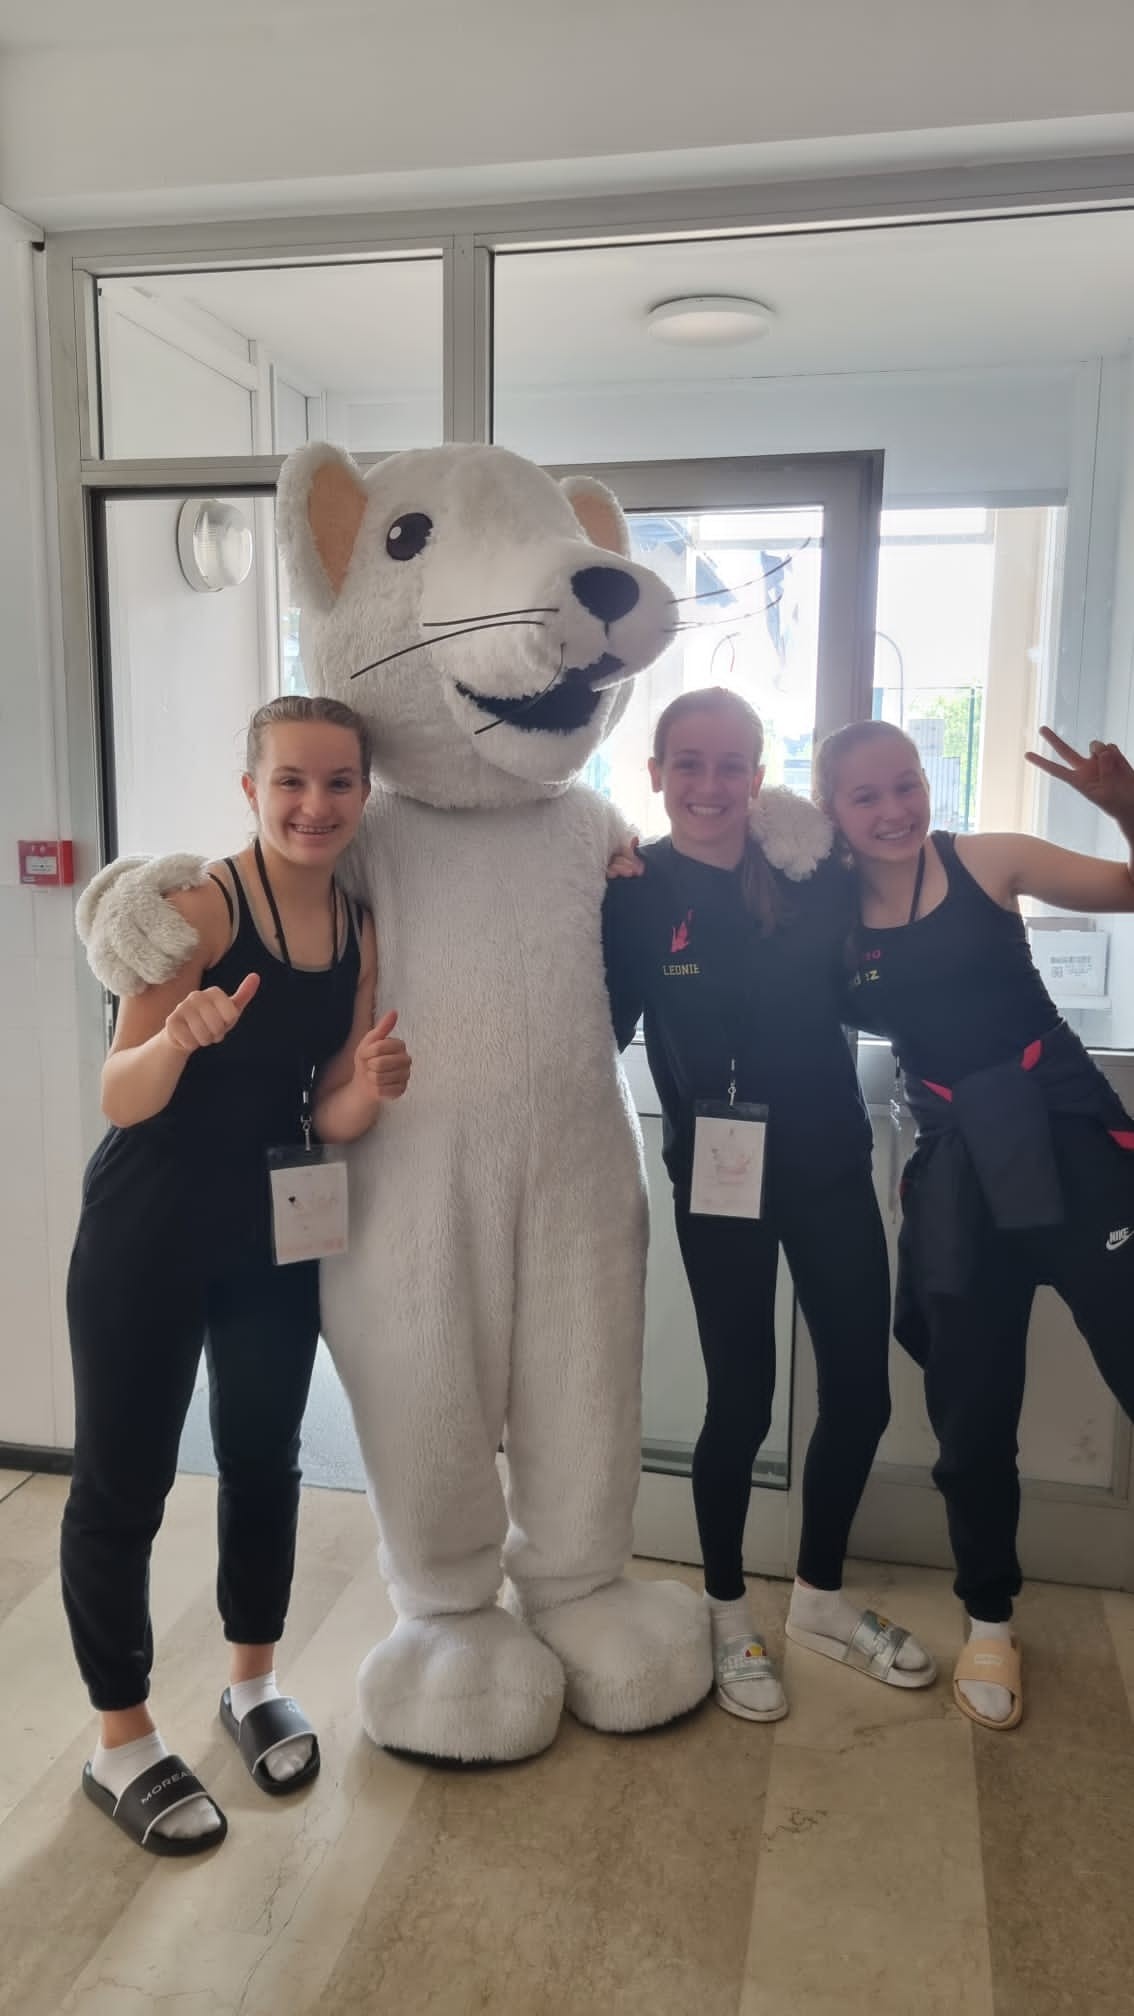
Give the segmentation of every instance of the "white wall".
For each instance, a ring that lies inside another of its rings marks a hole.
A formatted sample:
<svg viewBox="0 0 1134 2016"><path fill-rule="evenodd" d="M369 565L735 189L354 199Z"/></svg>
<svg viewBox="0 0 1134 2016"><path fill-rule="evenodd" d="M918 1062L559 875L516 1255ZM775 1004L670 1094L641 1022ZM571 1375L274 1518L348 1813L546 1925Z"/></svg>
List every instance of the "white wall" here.
<svg viewBox="0 0 1134 2016"><path fill-rule="evenodd" d="M176 22L149 1L72 10L72 44L37 21L13 26L0 83L0 194L49 225L145 215L244 213L351 201L463 200L511 167L528 193L577 185L585 169L599 186L734 179L757 172L804 173L867 158L916 159L950 148L954 159L1012 150L1005 129L1017 128L1016 155L1067 144L1072 126L1081 152L1129 132L1134 23L1127 0L955 0L950 8L904 0L816 0L795 10L772 0L649 0L649 6L580 0L568 11L548 0L420 0L412 7L269 5L202 4Z"/></svg>
<svg viewBox="0 0 1134 2016"><path fill-rule="evenodd" d="M495 438L504 445L547 463L794 454L840 450L885 449L887 502L981 498L993 492L1032 496L1065 489L1072 465L1077 367L1057 367L736 379L537 391L499 386L495 402Z"/></svg>
<svg viewBox="0 0 1134 2016"><path fill-rule="evenodd" d="M81 1163L80 1098L71 892L33 889L18 884L17 840L59 836L58 726L47 580L48 559L33 302L36 258L29 245L0 236L0 586L0 959L0 1113L3 1117L3 1152L0 1156L0 1279L4 1284L0 1339L0 1442L64 1445L70 1438L70 1395L63 1288L77 1204Z"/></svg>
<svg viewBox="0 0 1134 2016"><path fill-rule="evenodd" d="M112 319L113 341L105 346L104 421L105 453L117 459L196 456L225 452L221 443L231 443L227 452L248 454L253 451L253 395L249 389L218 373L165 338L117 313Z"/></svg>

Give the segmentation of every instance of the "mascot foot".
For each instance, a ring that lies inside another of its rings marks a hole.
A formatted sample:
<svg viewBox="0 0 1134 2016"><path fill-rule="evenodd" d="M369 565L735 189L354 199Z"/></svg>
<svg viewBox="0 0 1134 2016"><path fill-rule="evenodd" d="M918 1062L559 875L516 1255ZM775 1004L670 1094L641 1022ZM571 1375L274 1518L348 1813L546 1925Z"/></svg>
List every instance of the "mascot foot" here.
<svg viewBox="0 0 1134 2016"><path fill-rule="evenodd" d="M390 1636L368 1653L357 1678L362 1725L376 1745L442 1760L468 1763L513 1761L538 1754L552 1744L561 1718L565 1676L557 1658L517 1619L498 1609L399 1620Z"/></svg>
<svg viewBox="0 0 1134 2016"><path fill-rule="evenodd" d="M638 1580L622 1577L589 1595L531 1615L531 1626L558 1657L566 1673L566 1705L579 1720L602 1731L631 1732L663 1725L697 1706L713 1688L714 1672L706 1605L689 1588L675 1582Z"/></svg>

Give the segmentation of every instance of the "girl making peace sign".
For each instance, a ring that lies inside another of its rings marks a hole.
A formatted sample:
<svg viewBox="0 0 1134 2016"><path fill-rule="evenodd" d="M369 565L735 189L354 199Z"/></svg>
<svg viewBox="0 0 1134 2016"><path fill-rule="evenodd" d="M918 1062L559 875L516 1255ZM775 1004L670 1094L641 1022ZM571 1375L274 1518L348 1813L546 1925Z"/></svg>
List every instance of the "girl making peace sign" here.
<svg viewBox="0 0 1134 2016"><path fill-rule="evenodd" d="M828 737L817 754L818 795L838 828L857 874L859 922L854 934L849 1019L892 1040L918 1130L917 1147L904 1177L895 1331L925 1370L927 1407L941 1451L934 1475L944 1497L970 1637L955 1668L954 1699L969 1719L1001 1731L1019 1723L1023 1706L1019 1651L1010 1620L1019 1588L1017 1432L1024 1392L1029 1312L1037 1284L1051 1284L1069 1307L1109 1388L1128 1413L1134 1411L1134 1122L1058 1012L1033 963L1018 899L1030 896L1064 911L1134 911L1134 771L1115 745L1094 742L1084 756L1046 728L1042 734L1059 759L1031 754L1029 760L1113 817L1131 854L1127 861L1098 860L1023 834L930 834L930 798L917 747L900 729L876 721L853 724Z"/></svg>

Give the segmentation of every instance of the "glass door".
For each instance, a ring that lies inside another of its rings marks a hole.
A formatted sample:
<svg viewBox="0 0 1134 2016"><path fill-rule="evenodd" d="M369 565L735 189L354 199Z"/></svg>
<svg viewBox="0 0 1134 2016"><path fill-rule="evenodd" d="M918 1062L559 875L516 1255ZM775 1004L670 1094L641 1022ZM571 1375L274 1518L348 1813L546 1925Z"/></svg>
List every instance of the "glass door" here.
<svg viewBox="0 0 1134 2016"><path fill-rule="evenodd" d="M809 793L814 743L831 728L870 711L882 457L865 455L619 466L595 471L616 492L630 521L634 555L663 576L681 602L683 627L663 657L638 680L624 720L590 765L586 779L613 799L646 838L666 830L661 800L651 792L646 767L654 720L677 693L714 683L735 689L754 705L765 723L768 782ZM692 1452L704 1411L705 1387L692 1306L678 1250L661 1147L660 1105L639 1035L624 1058L643 1132L652 1209L643 1405L642 1479L636 1527L638 1553L694 1563L700 1558L689 1483ZM777 1302L777 1383L771 1432L757 1460L744 1554L749 1572L785 1574L793 1557L798 1525L796 1481L814 1417L814 1383L796 1375L800 1323L786 1266L782 1265Z"/></svg>

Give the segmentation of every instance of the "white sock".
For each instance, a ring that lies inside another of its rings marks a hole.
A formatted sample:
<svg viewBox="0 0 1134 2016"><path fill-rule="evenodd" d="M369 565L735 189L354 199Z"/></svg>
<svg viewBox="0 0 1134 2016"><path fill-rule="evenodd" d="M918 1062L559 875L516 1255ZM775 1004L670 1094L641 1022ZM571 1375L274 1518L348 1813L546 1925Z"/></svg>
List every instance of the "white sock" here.
<svg viewBox="0 0 1134 2016"><path fill-rule="evenodd" d="M243 1682L230 1684L229 1693L233 1713L239 1723L250 1710L267 1702L281 1698L274 1670ZM263 1759L264 1768L275 1781L283 1782L297 1775L306 1765L312 1754L312 1737L296 1737L283 1743Z"/></svg>
<svg viewBox="0 0 1134 2016"><path fill-rule="evenodd" d="M995 1722L1007 1721L1013 1710L1013 1697L1010 1689L997 1685L965 1680L957 1683L960 1690L978 1713ZM988 1622L969 1617L969 1637L994 1639L1009 1643L1013 1634L1011 1621Z"/></svg>
<svg viewBox="0 0 1134 2016"><path fill-rule="evenodd" d="M91 1771L97 1782L119 1799L137 1777L170 1754L159 1732L155 1732L123 1745L107 1748L98 1743L91 1759ZM195 1798L155 1824L154 1831L167 1837L179 1839L194 1838L216 1831L218 1826L217 1811L207 1798Z"/></svg>
<svg viewBox="0 0 1134 2016"><path fill-rule="evenodd" d="M758 1636L753 1623L747 1593L736 1599L717 1599L705 1591L705 1601L709 1610L714 1649L727 1642L733 1642L742 1637L754 1638Z"/></svg>
<svg viewBox="0 0 1134 2016"><path fill-rule="evenodd" d="M862 1612L839 1590L823 1590L809 1587L795 1579L788 1620L802 1631L848 1643L861 1622ZM915 1671L930 1664L929 1655L915 1639L910 1637L903 1644L894 1663L902 1671Z"/></svg>
<svg viewBox="0 0 1134 2016"><path fill-rule="evenodd" d="M765 1641L753 1622L747 1595L734 1599L715 1599L706 1590L705 1600L709 1610L714 1662L718 1669L718 1685L720 1685L719 1665L725 1652L750 1643L763 1646ZM725 1691L756 1713L768 1714L784 1708L783 1687L776 1677L765 1673L759 1677L745 1675L730 1682Z"/></svg>

